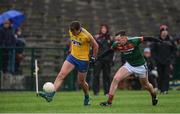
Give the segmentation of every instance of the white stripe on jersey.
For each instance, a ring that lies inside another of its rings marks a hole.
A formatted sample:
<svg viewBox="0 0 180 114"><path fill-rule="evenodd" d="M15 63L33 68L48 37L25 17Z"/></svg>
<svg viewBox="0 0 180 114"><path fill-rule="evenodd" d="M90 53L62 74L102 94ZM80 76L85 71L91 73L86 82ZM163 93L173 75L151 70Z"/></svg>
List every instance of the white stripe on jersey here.
<svg viewBox="0 0 180 114"><path fill-rule="evenodd" d="M128 37L128 40L139 39L143 38L141 37Z"/></svg>

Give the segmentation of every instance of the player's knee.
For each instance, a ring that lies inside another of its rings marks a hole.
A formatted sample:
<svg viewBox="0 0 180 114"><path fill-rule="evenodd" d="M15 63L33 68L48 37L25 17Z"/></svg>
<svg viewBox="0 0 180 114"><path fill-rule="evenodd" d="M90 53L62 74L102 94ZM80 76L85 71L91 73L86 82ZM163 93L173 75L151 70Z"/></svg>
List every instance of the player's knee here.
<svg viewBox="0 0 180 114"><path fill-rule="evenodd" d="M141 85L143 86L143 88L147 90L148 88L149 90L149 83L145 83Z"/></svg>
<svg viewBox="0 0 180 114"><path fill-rule="evenodd" d="M79 81L78 85L79 84L81 86L82 86L87 82L83 81Z"/></svg>
<svg viewBox="0 0 180 114"><path fill-rule="evenodd" d="M85 82L85 80L80 79L79 81L78 79L78 84L81 85L83 85Z"/></svg>

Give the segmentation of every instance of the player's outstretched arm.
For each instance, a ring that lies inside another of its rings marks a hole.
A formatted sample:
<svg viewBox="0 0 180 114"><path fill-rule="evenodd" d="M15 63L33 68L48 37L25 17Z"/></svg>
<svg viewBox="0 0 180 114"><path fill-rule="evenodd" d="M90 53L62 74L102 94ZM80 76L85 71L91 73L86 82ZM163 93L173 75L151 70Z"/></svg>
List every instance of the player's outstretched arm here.
<svg viewBox="0 0 180 114"><path fill-rule="evenodd" d="M144 36L146 37L143 37L143 41L157 42L162 43L171 47L174 47L173 43L170 42L172 41L163 41L160 39L148 36Z"/></svg>
<svg viewBox="0 0 180 114"><path fill-rule="evenodd" d="M144 36L143 38L143 42L144 41L157 42L163 43L161 42L163 41L159 39L154 37L148 36Z"/></svg>
<svg viewBox="0 0 180 114"><path fill-rule="evenodd" d="M118 46L119 42L115 41L115 43L114 41L110 49L106 50L105 52L98 56L97 60L98 60L112 53L114 53L115 50Z"/></svg>

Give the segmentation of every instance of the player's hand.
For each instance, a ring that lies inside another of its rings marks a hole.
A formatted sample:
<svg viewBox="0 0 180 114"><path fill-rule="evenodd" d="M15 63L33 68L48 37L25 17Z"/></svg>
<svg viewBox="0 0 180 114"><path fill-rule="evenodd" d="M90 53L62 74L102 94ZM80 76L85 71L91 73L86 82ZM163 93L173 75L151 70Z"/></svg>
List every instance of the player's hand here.
<svg viewBox="0 0 180 114"><path fill-rule="evenodd" d="M96 62L96 58L95 57L91 57L90 60L90 65L93 66L94 66L95 62Z"/></svg>

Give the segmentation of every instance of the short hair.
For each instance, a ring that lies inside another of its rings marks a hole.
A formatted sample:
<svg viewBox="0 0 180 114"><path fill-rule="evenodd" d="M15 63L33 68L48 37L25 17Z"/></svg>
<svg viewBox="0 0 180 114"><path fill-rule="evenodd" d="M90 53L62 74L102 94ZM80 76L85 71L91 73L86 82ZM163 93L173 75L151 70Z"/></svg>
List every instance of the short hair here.
<svg viewBox="0 0 180 114"><path fill-rule="evenodd" d="M70 31L79 30L81 27L81 25L79 21L72 21L69 27Z"/></svg>
<svg viewBox="0 0 180 114"><path fill-rule="evenodd" d="M122 36L126 36L126 31L125 30L121 30L114 35L117 36L119 35Z"/></svg>

